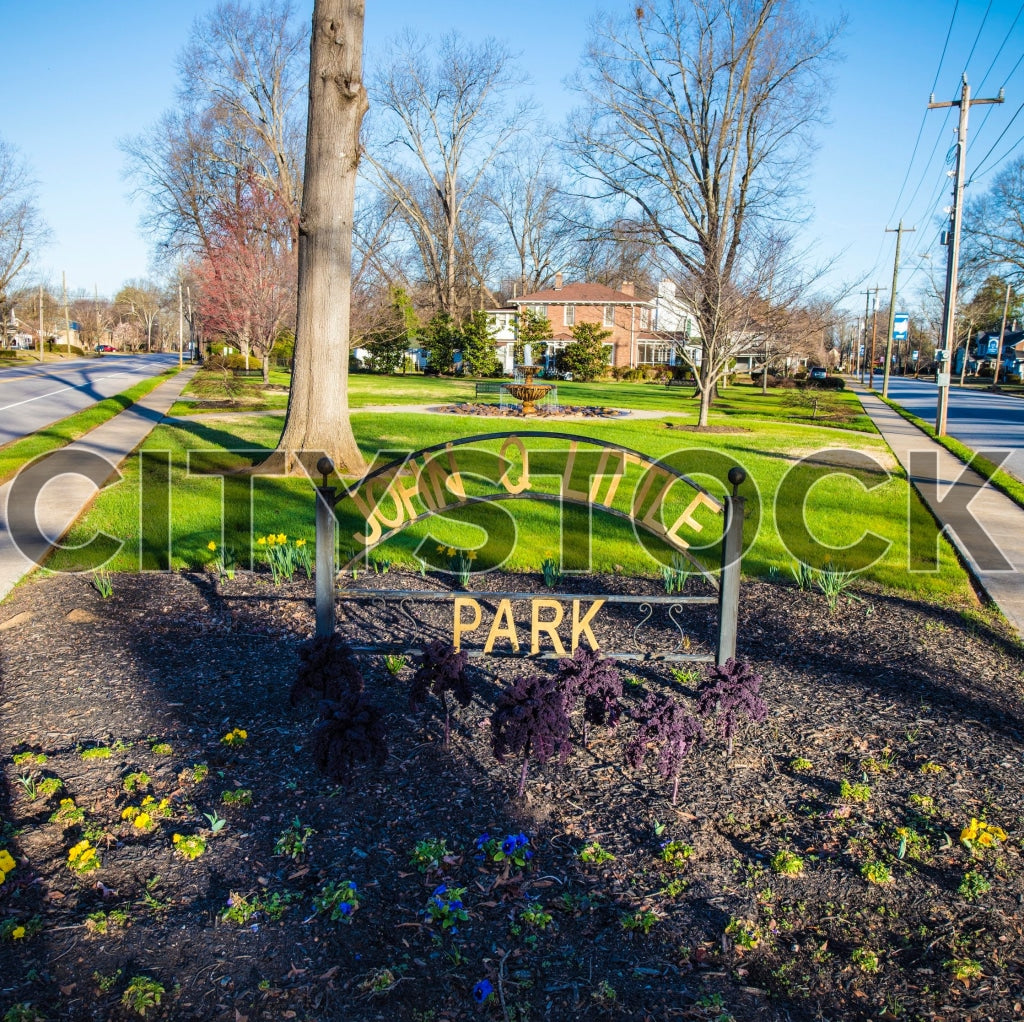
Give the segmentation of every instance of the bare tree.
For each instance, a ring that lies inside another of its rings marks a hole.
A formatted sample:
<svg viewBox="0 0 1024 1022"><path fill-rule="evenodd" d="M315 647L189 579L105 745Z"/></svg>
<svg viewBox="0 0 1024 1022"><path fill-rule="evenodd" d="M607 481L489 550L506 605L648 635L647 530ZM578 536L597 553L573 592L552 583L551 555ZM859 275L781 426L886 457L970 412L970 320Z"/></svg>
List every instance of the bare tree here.
<svg viewBox="0 0 1024 1022"><path fill-rule="evenodd" d="M397 42L391 59L375 74L370 91L374 107L373 124L368 136L366 156L376 185L390 201L411 237L425 276L433 290L437 308L458 319L473 303L460 285L482 274L464 265L473 248L465 245L464 222L472 205L481 201L485 174L523 125L528 106L505 107L505 94L521 81L511 54L501 43L491 38L475 46L454 33L444 36L436 47L408 34Z"/></svg>
<svg viewBox="0 0 1024 1022"><path fill-rule="evenodd" d="M121 314L138 322L146 337L146 351L152 351L154 326L156 326L161 308L161 295L157 286L149 280L130 280L115 294L114 305Z"/></svg>
<svg viewBox="0 0 1024 1022"><path fill-rule="evenodd" d="M556 271L576 268L586 215L582 198L566 194L559 157L551 144L530 139L522 141L497 160L486 184L486 197L498 226L498 234L511 251L507 276L516 281L520 295L537 291L551 280Z"/></svg>
<svg viewBox="0 0 1024 1022"><path fill-rule="evenodd" d="M315 0L310 52L309 97L303 200L299 225L297 323L293 374L285 426L278 445L288 469L301 457L314 463L322 452L331 457L340 472L358 472L365 466L352 431L348 406L348 377L352 252L355 189L360 152L360 127L369 104L362 80L362 48L365 0Z"/></svg>
<svg viewBox="0 0 1024 1022"><path fill-rule="evenodd" d="M654 243L664 248L678 267L701 334L701 357L696 376L700 399L699 425L706 425L714 390L731 357L730 331L742 312L743 290L736 285L748 262L750 236L768 222L794 216L786 201L792 197L795 176L808 151L808 129L821 112L825 90L823 77L837 30L820 33L802 17L795 0L654 0L649 4L630 4L630 16L622 21L606 19L596 24L578 85L587 102L573 119L571 148L578 164L606 197L618 199Z"/></svg>
<svg viewBox="0 0 1024 1022"><path fill-rule="evenodd" d="M1004 166L996 176L989 190L966 204L963 226L964 238L961 276L967 276L969 284L980 284L985 271L994 270L1003 274L1018 287L1024 284L1024 155L1017 157Z"/></svg>
<svg viewBox="0 0 1024 1022"><path fill-rule="evenodd" d="M305 32L293 26L293 4L264 0L256 6L225 0L195 24L190 42L179 59L179 107L164 114L155 126L143 134L120 143L128 159L128 175L147 204L142 222L170 247L205 253L212 219L220 208L230 205L240 179L267 192L288 211L287 238L293 246L297 239L301 181L298 171L303 142L299 102L305 86Z"/></svg>
<svg viewBox="0 0 1024 1022"><path fill-rule="evenodd" d="M48 230L37 208L33 182L26 165L15 147L0 138L0 313L5 339L11 304L15 297L11 289L18 277L28 265L33 248L43 243L48 235Z"/></svg>

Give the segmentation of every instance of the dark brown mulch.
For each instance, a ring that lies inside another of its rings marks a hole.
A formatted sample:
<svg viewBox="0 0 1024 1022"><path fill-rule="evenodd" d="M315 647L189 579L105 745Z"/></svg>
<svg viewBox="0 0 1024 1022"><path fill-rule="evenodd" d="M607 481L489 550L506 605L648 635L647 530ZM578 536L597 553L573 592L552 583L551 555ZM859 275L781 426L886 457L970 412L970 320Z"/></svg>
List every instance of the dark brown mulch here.
<svg viewBox="0 0 1024 1022"><path fill-rule="evenodd" d="M135 1018L119 1002L132 976L150 976L166 990L147 1018L375 1020L562 1019L1013 1019L1021 1016L1023 961L1021 864L1024 661L1020 649L984 619L875 594L843 599L833 615L820 595L758 582L743 585L740 652L763 674L769 721L740 733L731 759L718 742L690 755L676 807L660 777L625 770L620 753L635 724L596 734L565 763L533 770L526 800L514 798L516 765L493 762L486 719L498 688L517 671L555 667L494 658L473 661L474 704L456 715L451 752L441 749L439 720L407 711L408 665L395 680L378 656L361 656L370 696L385 710L390 754L383 768L363 767L348 791L329 786L311 769L307 743L315 711L287 705L300 641L311 630L310 586L244 575L222 585L209 575L171 574L114 577L114 596L103 601L84 577L59 576L22 587L0 609L4 845L18 862L0 889L0 1012L28 1003L49 1019ZM123 820L125 775L145 770L155 798L169 797L174 816L144 835ZM475 858L476 837L520 833L531 838L531 869L506 871ZM450 935L425 924L424 906L441 880L460 888L469 917ZM313 899L328 881L357 883L362 903L347 926L314 914ZM693 696L695 678L673 679L665 665L624 664L629 705L647 687ZM679 638L670 624L649 632L612 617L597 636L623 650ZM972 816L1004 828L1009 840L973 859L958 837ZM262 911L242 926L223 918L229 897L268 900L275 893L286 906L279 920ZM305 862L275 855L276 840L294 819L315 829ZM384 618L372 611L345 610L340 628L355 642L390 631ZM100 847L102 869L80 878L68 870L66 853L85 833ZM30 801L16 777L31 771L63 780L62 795ZM422 874L411 861L418 842L442 838L450 851L436 869ZM172 834L206 834L208 851L191 863L172 853ZM355 585L443 587L444 583L394 573L361 577ZM60 797L72 797L87 817L69 830L48 821ZM423 635L445 633L451 610L412 610ZM635 590L644 582L580 579L576 591ZM771 865L780 849L801 856L802 874L782 876ZM475 589L537 588L539 579L486 578ZM581 862L579 850L595 840L614 858L602 864ZM681 866L661 859L667 840L693 847ZM874 886L860 872L872 861L887 867L893 881ZM220 792L251 789L252 807L222 805ZM648 934L622 926L648 909L657 916ZM519 918L529 904L552 916L544 928ZM219 738L234 727L248 730L247 743L230 749ZM484 979L494 987L494 1000L478 1007L472 989ZM841 782L868 785L866 803L841 794ZM14 766L14 753L45 752L46 764ZM707 642L709 621L694 621L694 650ZM81 747L110 746L110 758L82 759ZM216 811L228 821L214 836L204 815ZM191 766L199 762L210 770L198 784Z"/></svg>

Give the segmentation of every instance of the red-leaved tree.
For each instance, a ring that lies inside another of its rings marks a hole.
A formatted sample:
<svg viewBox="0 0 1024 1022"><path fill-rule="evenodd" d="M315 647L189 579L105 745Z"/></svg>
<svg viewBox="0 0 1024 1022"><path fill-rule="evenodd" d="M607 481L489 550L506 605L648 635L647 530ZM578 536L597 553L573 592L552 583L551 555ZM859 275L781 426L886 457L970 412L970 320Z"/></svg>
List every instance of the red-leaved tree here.
<svg viewBox="0 0 1024 1022"><path fill-rule="evenodd" d="M218 210L204 257L198 266L197 279L199 290L197 312L208 335L218 335L237 345L248 357L250 353L261 360L264 382L268 382L270 353L283 328L294 323L296 295L296 263L288 215L276 197L262 188L242 183L235 192L234 203Z"/></svg>

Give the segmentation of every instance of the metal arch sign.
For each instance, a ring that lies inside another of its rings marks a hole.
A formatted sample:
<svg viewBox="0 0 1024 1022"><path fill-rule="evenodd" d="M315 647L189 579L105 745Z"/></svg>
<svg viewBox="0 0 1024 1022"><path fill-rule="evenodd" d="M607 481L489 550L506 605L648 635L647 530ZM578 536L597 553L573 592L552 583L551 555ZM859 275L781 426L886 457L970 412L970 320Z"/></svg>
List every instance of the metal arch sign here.
<svg viewBox="0 0 1024 1022"><path fill-rule="evenodd" d="M597 649L592 623L605 602L639 605L650 616L655 605L666 604L683 646L685 637L674 614L686 603L720 604L719 662L734 651L740 548L742 541L742 498L718 499L684 472L686 451L660 460L611 442L569 433L521 430L482 434L434 445L373 466L358 482L346 487L318 486L318 579L322 544L321 523L329 506L331 533L337 525L343 549L356 550L342 570L368 564L370 552L410 527L431 518L452 516L479 529L486 539L473 550L482 568L500 567L515 548L517 526L501 502L523 500L557 503L560 513L559 560L565 570L589 570L591 517L596 511L629 523L639 542L651 536L660 547L682 557L718 591L716 596L631 597L549 593L542 598L523 593L486 594L465 592L433 593L346 589L339 594L330 593L329 623L322 611L318 585L318 634L333 632L334 599L397 602L412 621L408 601L447 599L453 601L452 644L480 628L484 601L497 604L481 654L497 655L497 641L516 654L521 649L512 606L530 600L530 654L559 655L566 651L557 630L563 621L571 650L582 640ZM444 546L428 535L418 545L415 555L435 569L451 571ZM721 541L722 582L693 555L693 546L715 546ZM721 516L723 526L709 544L705 526ZM712 659L683 651L672 659ZM367 651L386 652L394 646L359 646ZM541 653L539 640L545 637L552 653ZM739 516L728 514L737 500Z"/></svg>
<svg viewBox="0 0 1024 1022"><path fill-rule="evenodd" d="M477 435L424 448L371 470L355 485L343 491L337 505L339 521L360 521L341 545L355 551L345 569L366 561L373 549L420 521L470 508L470 514L459 519L482 527L488 538L475 552L489 567L499 567L514 546L507 513L488 507L506 500L531 500L575 507L589 515L596 511L611 515L656 538L686 558L696 570L714 583L716 578L690 552L710 516L722 515L724 504L668 460L654 459L627 447L594 438L565 433L541 431L508 431ZM416 555L438 570L448 567L426 540L422 541ZM567 442L567 448L529 447L526 440ZM633 468L640 470L632 488L622 485ZM497 452L481 445L501 442ZM680 489L687 497L679 501Z"/></svg>

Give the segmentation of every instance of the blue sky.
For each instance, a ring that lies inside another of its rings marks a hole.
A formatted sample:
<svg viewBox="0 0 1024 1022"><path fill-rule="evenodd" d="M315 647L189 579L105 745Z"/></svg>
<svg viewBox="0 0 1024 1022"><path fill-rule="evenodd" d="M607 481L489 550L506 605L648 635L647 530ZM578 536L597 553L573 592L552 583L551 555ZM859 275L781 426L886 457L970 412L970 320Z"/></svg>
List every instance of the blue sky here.
<svg viewBox="0 0 1024 1022"><path fill-rule="evenodd" d="M903 277L907 296L925 280L923 252L942 264L935 217L948 202L947 153L954 139L955 112L925 111L934 82L937 101L958 97L961 72L967 71L975 96L993 96L1005 82L1006 103L971 110L968 173L977 171L971 190L985 188L1002 155L1019 150L1024 136L1024 60L1024 5L1018 0L862 0L849 3L815 0L807 5L824 22L846 11L849 23L839 45L844 58L835 68L829 123L818 131L818 150L808 153L806 201L812 217L804 236L817 257L839 254L833 281L865 279L861 287L890 284L895 235L883 233L901 218L918 233L904 237ZM38 181L39 204L54 236L35 264L56 285L66 270L70 289L112 295L125 280L151 273L150 244L136 229L140 210L130 202L117 140L147 128L174 101L176 56L186 41L195 18L215 8L217 0L58 2L39 4L0 0L7 54L0 66L0 95L6 97L0 136L20 149ZM418 0L367 0L366 47L368 64L390 36L406 26L428 37L455 27L472 39L497 34L519 53L545 115L557 125L574 102L562 80L575 69L596 5L589 0L522 0L514 6L470 0L425 4ZM313 0L300 0L296 9L308 17Z"/></svg>

